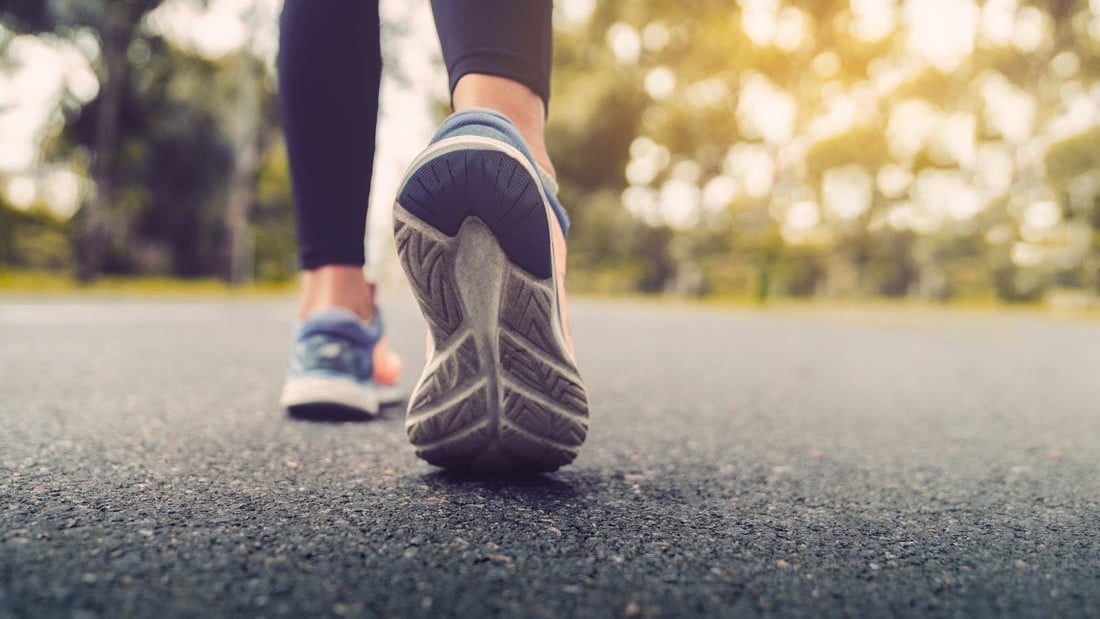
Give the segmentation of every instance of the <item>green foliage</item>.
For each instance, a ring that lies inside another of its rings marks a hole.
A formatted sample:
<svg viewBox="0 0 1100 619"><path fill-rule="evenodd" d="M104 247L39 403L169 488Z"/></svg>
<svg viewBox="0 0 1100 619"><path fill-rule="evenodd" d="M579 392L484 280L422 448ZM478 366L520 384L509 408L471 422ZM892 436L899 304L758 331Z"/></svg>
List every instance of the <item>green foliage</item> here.
<svg viewBox="0 0 1100 619"><path fill-rule="evenodd" d="M0 267L36 270L64 270L72 265L72 257L64 224L41 205L25 210L16 209L0 198Z"/></svg>
<svg viewBox="0 0 1100 619"><path fill-rule="evenodd" d="M1100 232L1100 126L1085 133L1065 139L1052 145L1047 154L1045 161L1048 177L1058 189L1071 217L1078 217L1087 222L1095 230Z"/></svg>
<svg viewBox="0 0 1100 619"><path fill-rule="evenodd" d="M251 222L254 241L255 276L258 281L275 282L291 281L297 274L297 250L289 173L285 149L280 142L277 147L272 148L263 162L257 183L257 189Z"/></svg>
<svg viewBox="0 0 1100 619"><path fill-rule="evenodd" d="M20 33L32 33L45 32L53 29L57 25L56 4L45 0L14 0L0 6L0 22L10 29Z"/></svg>
<svg viewBox="0 0 1100 619"><path fill-rule="evenodd" d="M183 52L157 36L140 41L151 51L137 67L123 94L118 130L119 149L113 172L118 181L112 208L111 235L103 268L105 273L121 274L174 275L193 278L214 273L218 267L217 245L220 233L220 208L234 155L220 117L229 103L236 67L224 61L217 62ZM64 132L46 148L51 158L63 160L95 148L98 113L102 100L97 98L82 108L71 112Z"/></svg>
<svg viewBox="0 0 1100 619"><path fill-rule="evenodd" d="M564 25L557 33L547 139L574 225L570 239L570 286L595 291L690 294L762 299L777 296L988 298L1030 303L1057 287L1100 292L1100 129L1097 122L1082 131L1045 133L1068 108L1066 96L1094 91L1100 72L1100 46L1089 32L1089 0L1067 0L1021 3L1045 12L1050 30L1035 50L979 43L954 69L936 68L910 49L904 23L873 41L859 38L851 2L780 0L778 9L796 11L803 35L794 46L753 42L743 26L743 6L723 0L598 2L586 23ZM141 17L161 3L156 0L20 0L0 6L0 18L9 30L72 37L82 28L100 41L100 96L83 107L62 106L66 127L46 145L45 160L69 165L100 185L103 206L88 200L76 218L64 224L35 211L0 210L0 264L49 268L81 263L63 241L103 234L105 250L100 269L108 273L206 277L225 274L234 227L227 198L245 155L240 133L242 77L265 71L246 53L211 59L190 54L141 28ZM261 99L252 106L259 156L247 212L250 270L261 280L286 281L295 275L294 222L285 152L280 148L270 75L264 73ZM932 127L914 150L898 149L898 132L923 119L896 120L899 103L918 101L937 118L964 119L946 131ZM854 164L867 172L869 197L847 214L840 213L859 196L828 205L823 187L831 172ZM662 202L670 181L698 191L679 195L677 207L697 210L698 218L680 219L624 206L625 190L641 189ZM745 118L751 83L771 89L777 118L790 117L790 134L766 135ZM627 174L638 139L662 152L652 173ZM1028 119L1015 134L997 126L989 99L1015 99L1010 117ZM1055 199L1061 215L1033 229L1028 213ZM614 53L609 32L635 39L637 55ZM823 129L821 121L846 102L855 118ZM949 192L925 194L940 174L963 179ZM984 185L988 170L997 171L999 152L1008 167L995 190ZM754 171L752 158L734 158L735 146L767 159L764 169ZM811 219L791 225L795 204ZM670 82L665 93L651 83L655 75ZM971 208L967 189L974 189L981 204Z"/></svg>
<svg viewBox="0 0 1100 619"><path fill-rule="evenodd" d="M1095 127L1088 132L1070 137L1053 144L1048 151L1045 160L1048 177L1059 186L1066 186L1075 178L1084 174L1100 170L1100 127Z"/></svg>
<svg viewBox="0 0 1100 619"><path fill-rule="evenodd" d="M901 231L884 230L872 236L864 273L864 290L870 295L896 298L908 295L919 276L919 266L912 257L912 247L915 241L915 235L909 231Z"/></svg>
<svg viewBox="0 0 1100 619"><path fill-rule="evenodd" d="M1045 148L1044 125L1063 111L1066 83L1080 79L1086 91L1100 73L1100 47L1088 32L1089 4L1082 0L1028 3L1049 15L1053 38L1028 53L1009 45L978 45L953 71L912 64L904 21L891 33L871 43L853 35L855 17L848 2L778 2L778 7L800 10L807 38L790 49L751 41L742 27L742 8L726 2L702 0L678 3L631 0L598 4L586 27L559 33L556 94L550 132L566 199L576 222L571 247L579 270L619 270L640 291L690 290L715 295L865 295L984 298L994 295L1011 302L1036 300L1053 286L1100 289L1096 240L1084 249L1063 245L1081 221L1100 231L1100 128L1059 140L1048 150L1044 170L1011 161L1009 187L1002 194L978 195L985 208L956 221L952 204L973 199L961 192L921 196L940 174L958 174L971 183L985 171L973 153L1020 149L991 124L987 96L1002 97L984 86L993 75L1037 106L1027 149ZM625 146L633 140L608 139L600 132L603 122L612 122L667 149L666 164L642 186L658 195L682 162L697 166L696 188L730 171L727 153L738 144L755 143L775 162L770 196L734 195L723 214L700 217L700 225L653 234L651 225L614 218L609 197L627 188ZM747 75L761 76L796 103L793 143L769 143L746 131L740 117ZM954 139L966 140L967 125L955 125L928 139L907 158L897 159L888 129L896 104L916 99L943 117L973 118L973 152L951 146ZM828 171L855 164L865 169L873 180L869 210L847 217L824 212L822 181ZM814 123L826 114L837 91L872 99L848 129L814 134ZM1023 230L1029 205L1042 201L1052 187L1063 205L1065 221L1041 232ZM789 235L784 224L791 202L814 202L822 221L803 235ZM652 97L643 86L654 69L671 70L676 88L668 97ZM616 57L609 42L614 31L641 42L636 59ZM886 168L911 175L899 193L883 194L877 175ZM1063 240L1032 243L1031 253L1040 252L1039 263L1017 263L1025 234ZM1076 75L1054 76L1050 65L1058 55ZM702 284L688 288L679 285L685 271L698 273ZM922 210L919 228L894 211ZM985 237L992 228L1007 230L1008 238L994 242ZM653 27L667 34L656 45L645 42ZM610 249L630 246L625 236L644 248L627 254ZM894 82L879 77L892 71L901 76ZM1027 108L1012 113L1026 118Z"/></svg>
<svg viewBox="0 0 1100 619"><path fill-rule="evenodd" d="M873 171L884 162L889 160L888 147L882 127L877 125L858 127L852 130L817 142L811 146L806 155L807 177L819 183L825 171L829 169L854 164Z"/></svg>

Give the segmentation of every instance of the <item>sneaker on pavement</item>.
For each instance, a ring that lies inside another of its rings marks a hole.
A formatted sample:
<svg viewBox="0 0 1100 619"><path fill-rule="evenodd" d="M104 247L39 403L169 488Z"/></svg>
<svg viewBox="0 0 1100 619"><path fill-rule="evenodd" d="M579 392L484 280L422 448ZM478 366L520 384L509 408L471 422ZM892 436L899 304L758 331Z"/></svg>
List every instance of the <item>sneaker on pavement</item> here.
<svg viewBox="0 0 1100 619"><path fill-rule="evenodd" d="M450 468L500 472L552 471L574 460L587 435L588 400L574 358L566 320L563 282L568 218L557 200L555 183L539 169L518 131L505 116L484 109L454 113L440 127L430 146L412 163L400 187L394 211L396 243L399 257L429 328L429 358L409 401L405 428L418 456L433 464Z"/></svg>
<svg viewBox="0 0 1100 619"><path fill-rule="evenodd" d="M329 308L314 312L301 321L297 328L290 358L290 368L279 403L293 416L316 419L350 419L374 416L379 412L381 405L402 400L397 383L400 376L401 359L388 348L383 333L382 323L378 313L370 322L364 322L352 311L341 308Z"/></svg>

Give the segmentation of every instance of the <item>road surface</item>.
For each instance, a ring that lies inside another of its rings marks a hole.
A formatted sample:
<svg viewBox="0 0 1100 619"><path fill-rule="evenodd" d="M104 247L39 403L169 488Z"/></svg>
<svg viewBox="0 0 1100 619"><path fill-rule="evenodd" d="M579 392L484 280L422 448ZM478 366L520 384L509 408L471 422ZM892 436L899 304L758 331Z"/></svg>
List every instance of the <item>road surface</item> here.
<svg viewBox="0 0 1100 619"><path fill-rule="evenodd" d="M574 334L593 409L589 442L575 464L553 475L519 479L480 478L444 473L417 460L405 441L400 408L370 423L321 424L287 419L276 406L289 340L291 303L280 301L130 301L12 298L0 301L0 617L113 617L340 616L391 617L846 617L1100 617L1100 324L1020 314L917 312L905 310L761 311L596 301L572 303ZM394 343L409 361L408 382L419 372L424 329L408 298L395 294L386 314Z"/></svg>

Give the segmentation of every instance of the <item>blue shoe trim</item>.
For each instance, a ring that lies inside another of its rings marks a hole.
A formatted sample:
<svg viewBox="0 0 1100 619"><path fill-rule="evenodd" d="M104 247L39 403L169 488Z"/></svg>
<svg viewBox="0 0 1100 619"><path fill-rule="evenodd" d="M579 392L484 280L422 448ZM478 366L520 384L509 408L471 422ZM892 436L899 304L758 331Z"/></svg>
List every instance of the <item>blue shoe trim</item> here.
<svg viewBox="0 0 1100 619"><path fill-rule="evenodd" d="M306 317L298 326L291 354L290 376L330 376L365 384L373 382L373 354L375 346L382 336L382 321L377 317L368 323L364 323L351 311L338 308L330 308L315 312Z"/></svg>

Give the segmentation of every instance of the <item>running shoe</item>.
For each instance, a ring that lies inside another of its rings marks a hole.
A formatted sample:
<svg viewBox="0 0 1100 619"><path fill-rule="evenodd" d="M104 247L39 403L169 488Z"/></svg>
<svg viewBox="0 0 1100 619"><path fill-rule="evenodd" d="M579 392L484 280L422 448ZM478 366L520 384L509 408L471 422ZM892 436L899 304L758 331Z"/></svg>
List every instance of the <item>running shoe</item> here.
<svg viewBox="0 0 1100 619"><path fill-rule="evenodd" d="M394 211L396 243L400 259L429 328L429 354L425 369L410 397L405 428L418 456L441 467L498 472L549 472L573 461L588 432L588 399L576 365L566 322L563 282L568 219L557 199L555 183L539 169L518 131L506 117L486 109L458 112L444 121L429 147L413 161L400 187Z"/></svg>
<svg viewBox="0 0 1100 619"><path fill-rule="evenodd" d="M381 319L377 311L372 321L364 322L352 311L341 308L329 308L314 312L301 321L297 328L291 353L289 373L279 402L292 416L315 419L343 419L366 418L378 414L381 405L402 400L398 385L401 361L389 348L384 337Z"/></svg>

